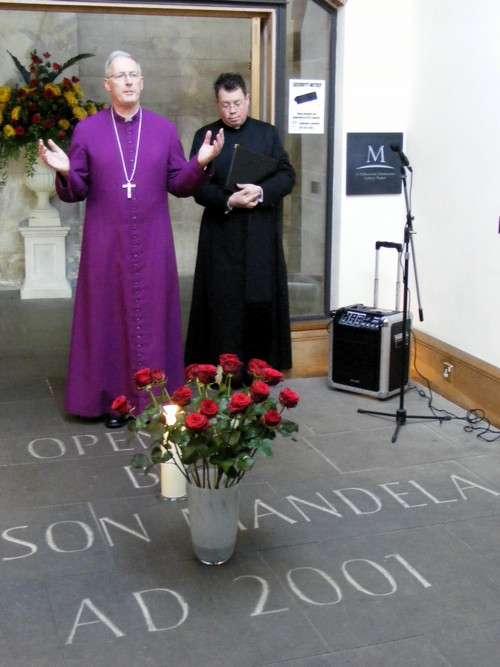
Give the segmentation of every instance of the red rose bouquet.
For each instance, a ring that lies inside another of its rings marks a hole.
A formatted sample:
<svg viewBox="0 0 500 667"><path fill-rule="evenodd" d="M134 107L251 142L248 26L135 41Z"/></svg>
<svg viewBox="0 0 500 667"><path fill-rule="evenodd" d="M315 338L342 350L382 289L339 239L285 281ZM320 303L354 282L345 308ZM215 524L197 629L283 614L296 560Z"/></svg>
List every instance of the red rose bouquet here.
<svg viewBox="0 0 500 667"><path fill-rule="evenodd" d="M237 484L254 465L254 457L257 452L270 459L273 455L273 442L277 435L293 438L298 429L298 424L283 417L284 411L297 405L300 397L289 388L282 389L276 398L271 396L271 388L283 381L283 375L263 361L254 359L249 362L247 370L252 382L248 386L234 391L231 386L232 377L239 376L243 365L235 354L222 354L217 367L207 364L192 364L185 369L186 384L178 388L170 396L165 387L165 375L161 370L141 369L134 377L137 388L148 392L151 401L141 414L135 416L131 405L125 396L117 397L111 407L112 411L129 416L128 428L133 432L146 432L151 438L150 455L137 454L133 457L132 465L148 472L154 465L172 460L179 467L189 483L202 487L215 488ZM177 406L175 421L167 417L167 406Z"/></svg>

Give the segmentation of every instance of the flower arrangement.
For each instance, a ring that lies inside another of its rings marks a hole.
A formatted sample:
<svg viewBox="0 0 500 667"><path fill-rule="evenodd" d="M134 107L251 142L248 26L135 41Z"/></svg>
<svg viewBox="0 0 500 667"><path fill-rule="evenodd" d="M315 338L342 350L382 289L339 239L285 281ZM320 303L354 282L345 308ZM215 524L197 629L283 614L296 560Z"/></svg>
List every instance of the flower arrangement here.
<svg viewBox="0 0 500 667"><path fill-rule="evenodd" d="M207 364L192 364L185 369L186 384L179 387L170 396L165 387L165 374L160 370L142 369L134 374L135 387L147 392L151 400L141 414L134 416L132 407L125 395L117 397L111 406L112 412L129 417L128 428L133 432L146 431L151 437L150 457L144 454L134 454L132 465L147 472L156 464L173 461L192 485L209 488L227 487L238 483L254 464L254 456L258 452L268 458L273 457L273 441L278 434L291 439L298 430L298 424L282 417L283 410L297 406L300 397L289 388L282 388L277 399L271 396L271 388L283 381L283 375L262 360L252 359L247 368L251 382L249 387L233 390L232 379L240 376L243 364L235 354L221 354L218 367ZM178 406L175 421L167 419L165 407Z"/></svg>
<svg viewBox="0 0 500 667"><path fill-rule="evenodd" d="M56 79L68 68L82 59L91 57L95 54L85 53L72 57L61 65L54 61L50 61L51 53L45 52L42 59L34 49L30 55L30 63L27 67L23 66L15 56L9 53L23 81L22 85L17 84L12 87L5 85L0 87L0 189L5 185L7 177L6 171L9 158L19 158L23 148L26 158L26 173L32 174L37 156L37 139L52 139L66 151L73 131L78 121L105 107L104 103L84 100L78 77L64 78L57 84Z"/></svg>

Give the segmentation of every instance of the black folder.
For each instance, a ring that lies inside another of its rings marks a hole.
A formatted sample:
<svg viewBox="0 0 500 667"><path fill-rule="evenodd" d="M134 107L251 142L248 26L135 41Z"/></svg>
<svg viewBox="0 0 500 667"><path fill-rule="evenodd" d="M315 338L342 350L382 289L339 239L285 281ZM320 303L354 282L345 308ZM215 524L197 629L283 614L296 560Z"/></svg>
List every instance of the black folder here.
<svg viewBox="0 0 500 667"><path fill-rule="evenodd" d="M237 183L244 184L248 183L257 184L269 176L276 172L278 165L278 160L264 154L255 152L239 144L235 144L228 174L225 184L226 190L233 192L237 190Z"/></svg>

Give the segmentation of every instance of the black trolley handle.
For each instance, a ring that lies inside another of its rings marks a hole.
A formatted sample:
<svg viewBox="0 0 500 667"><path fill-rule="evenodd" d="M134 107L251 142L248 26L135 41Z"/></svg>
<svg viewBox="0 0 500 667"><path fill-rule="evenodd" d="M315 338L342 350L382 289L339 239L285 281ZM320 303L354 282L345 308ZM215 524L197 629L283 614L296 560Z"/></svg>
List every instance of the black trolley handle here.
<svg viewBox="0 0 500 667"><path fill-rule="evenodd" d="M374 293L374 307L378 308L379 268L379 256L378 252L380 248L388 248L397 250L398 254L397 270L395 310L399 311L400 294L401 286L401 272L402 268L400 259L402 254L403 248L402 244L398 243L381 241L377 241L375 244L376 253L375 268Z"/></svg>

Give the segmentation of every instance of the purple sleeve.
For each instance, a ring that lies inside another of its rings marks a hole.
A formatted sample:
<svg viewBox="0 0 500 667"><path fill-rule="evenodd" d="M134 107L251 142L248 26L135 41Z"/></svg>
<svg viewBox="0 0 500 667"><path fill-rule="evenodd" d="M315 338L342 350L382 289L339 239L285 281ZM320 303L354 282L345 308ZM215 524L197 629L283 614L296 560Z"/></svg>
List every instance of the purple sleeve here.
<svg viewBox="0 0 500 667"><path fill-rule="evenodd" d="M186 197L191 196L196 192L204 187L208 183L213 172L209 167L205 172L198 164L196 154L187 162L185 158L183 149L177 131L173 125L173 132L171 149L169 153L168 170L168 177L167 188L168 192L178 197Z"/></svg>

